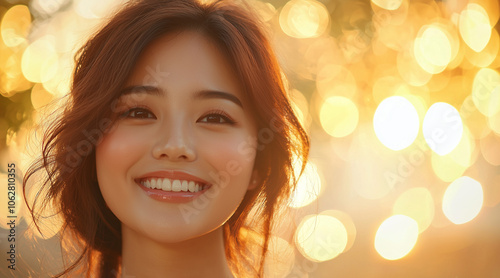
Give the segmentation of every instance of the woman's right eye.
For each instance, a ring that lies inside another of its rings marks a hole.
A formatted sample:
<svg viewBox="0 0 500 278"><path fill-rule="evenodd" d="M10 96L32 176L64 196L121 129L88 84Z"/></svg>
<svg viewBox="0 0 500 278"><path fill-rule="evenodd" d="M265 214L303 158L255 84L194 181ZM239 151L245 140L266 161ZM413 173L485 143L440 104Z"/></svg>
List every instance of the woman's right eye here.
<svg viewBox="0 0 500 278"><path fill-rule="evenodd" d="M143 108L141 108L135 107L137 108L132 108L123 113L122 116L124 118L145 119L156 119L155 115L147 109Z"/></svg>

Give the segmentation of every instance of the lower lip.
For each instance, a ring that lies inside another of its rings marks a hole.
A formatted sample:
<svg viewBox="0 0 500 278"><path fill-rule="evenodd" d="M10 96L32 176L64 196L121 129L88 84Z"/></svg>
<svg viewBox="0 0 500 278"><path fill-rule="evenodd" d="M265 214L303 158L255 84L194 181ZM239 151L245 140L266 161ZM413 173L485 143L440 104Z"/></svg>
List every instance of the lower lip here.
<svg viewBox="0 0 500 278"><path fill-rule="evenodd" d="M206 192L211 186L206 186L203 190L196 192L186 192L182 191L178 192L169 191L165 191L158 189L151 189L146 187L141 184L138 184L141 189L150 197L156 200L164 202L175 203L186 203L192 201L198 197Z"/></svg>

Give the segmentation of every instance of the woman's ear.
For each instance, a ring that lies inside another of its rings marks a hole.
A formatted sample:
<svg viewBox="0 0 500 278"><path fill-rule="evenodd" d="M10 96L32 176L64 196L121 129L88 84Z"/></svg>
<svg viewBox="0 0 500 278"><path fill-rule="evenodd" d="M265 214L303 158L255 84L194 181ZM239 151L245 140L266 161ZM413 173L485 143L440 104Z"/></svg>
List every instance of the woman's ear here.
<svg viewBox="0 0 500 278"><path fill-rule="evenodd" d="M252 190L256 188L259 183L259 178L260 178L257 170L254 169L251 177L249 185L247 190Z"/></svg>

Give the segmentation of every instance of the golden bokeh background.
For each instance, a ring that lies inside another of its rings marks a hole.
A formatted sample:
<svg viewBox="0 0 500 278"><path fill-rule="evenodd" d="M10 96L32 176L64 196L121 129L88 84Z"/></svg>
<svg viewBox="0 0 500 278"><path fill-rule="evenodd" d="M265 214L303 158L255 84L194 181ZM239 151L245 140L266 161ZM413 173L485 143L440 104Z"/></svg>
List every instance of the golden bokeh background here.
<svg viewBox="0 0 500 278"><path fill-rule="evenodd" d="M287 209L281 213L285 222L277 224L270 242L270 255L266 262L266 277L500 277L500 68L499 4L497 0L271 0L265 1L249 0L267 27L285 76L294 107L312 139L310 160ZM0 0L0 183L0 245L3 252L7 247L7 162L17 162L19 197L22 174L38 151L40 134L34 126L46 123L45 112L60 109L56 101L68 93L75 52L106 18L125 1L117 0ZM46 277L61 269L58 235L62 220L49 209L41 232L34 230L21 198L18 197L17 271L8 271L6 261L0 268L1 277Z"/></svg>

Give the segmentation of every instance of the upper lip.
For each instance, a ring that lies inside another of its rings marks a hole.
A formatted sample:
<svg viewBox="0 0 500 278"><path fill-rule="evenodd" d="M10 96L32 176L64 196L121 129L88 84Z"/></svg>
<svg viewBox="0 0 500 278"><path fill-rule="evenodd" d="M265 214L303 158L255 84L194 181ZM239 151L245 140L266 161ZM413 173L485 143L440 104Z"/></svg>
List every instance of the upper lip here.
<svg viewBox="0 0 500 278"><path fill-rule="evenodd" d="M166 178L174 180L182 180L193 181L202 184L207 184L209 183L205 180L195 176L183 171L169 170L164 170L160 171L157 171L148 173L141 176L136 179L136 181L140 182L142 180L153 178Z"/></svg>

